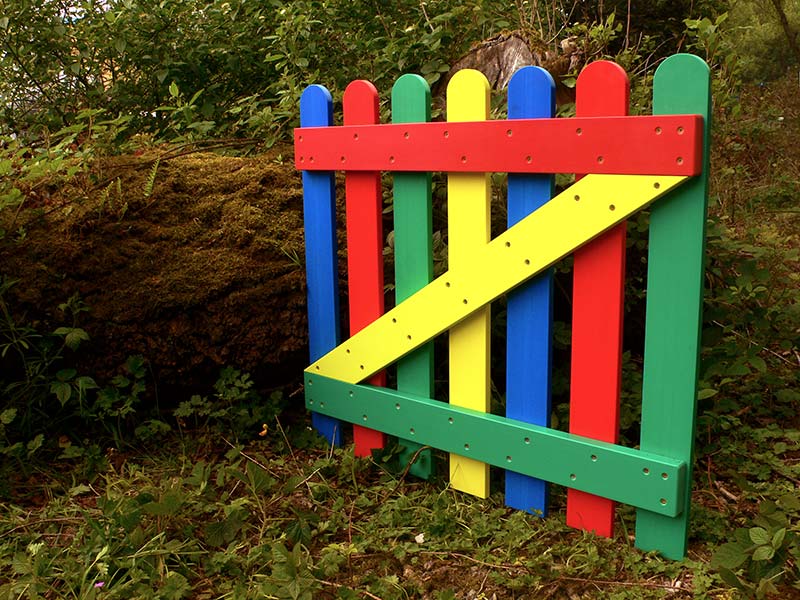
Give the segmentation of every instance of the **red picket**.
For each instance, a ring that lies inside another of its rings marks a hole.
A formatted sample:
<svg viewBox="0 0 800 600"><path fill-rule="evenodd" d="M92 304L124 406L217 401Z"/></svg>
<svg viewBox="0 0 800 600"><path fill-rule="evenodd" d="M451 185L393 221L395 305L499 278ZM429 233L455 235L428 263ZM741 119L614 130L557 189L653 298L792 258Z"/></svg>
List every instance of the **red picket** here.
<svg viewBox="0 0 800 600"><path fill-rule="evenodd" d="M578 250L574 253L572 346L570 397L570 433L617 444L619 428L619 398L621 379L622 332L624 289L626 226L624 222ZM624 115L628 113L630 84L626 72L618 65L608 61L597 61L587 66L578 77L576 93L576 113L581 116ZM614 501L573 489L567 489L567 524L606 537L613 537Z"/></svg>
<svg viewBox="0 0 800 600"><path fill-rule="evenodd" d="M350 172L345 174L346 204L346 222L350 335L354 334L384 313L382 202L380 172ZM343 116L345 125L375 124L379 122L378 93L373 84L364 80L357 80L350 83L345 90L343 100ZM372 449L385 447L385 434L354 424L355 455L360 456L369 456ZM385 386L386 380L385 373L378 373L369 380L372 385Z"/></svg>

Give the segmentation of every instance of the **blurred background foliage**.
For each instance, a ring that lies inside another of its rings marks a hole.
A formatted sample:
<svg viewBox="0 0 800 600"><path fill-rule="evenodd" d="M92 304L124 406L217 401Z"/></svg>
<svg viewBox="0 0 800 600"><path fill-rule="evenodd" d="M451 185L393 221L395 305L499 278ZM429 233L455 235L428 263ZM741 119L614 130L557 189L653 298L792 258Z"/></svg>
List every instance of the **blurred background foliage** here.
<svg viewBox="0 0 800 600"><path fill-rule="evenodd" d="M645 60L650 66L663 56L693 47L718 62L736 61L736 76L744 81L776 78L796 61L771 2L764 0L661 0L633 5L625 0L498 3L486 0L400 0L396 2L325 0L3 0L0 21L0 133L22 135L31 143L43 143L54 133L79 123L89 111L103 110L104 119L128 118L116 132L123 138L145 131L165 139L233 136L258 137L269 143L288 135L289 126L296 125L298 95L309 82L323 81L337 93L353 78L369 78L385 94L397 76L405 72L420 72L433 85L472 44L506 31L520 31L536 45L556 49L560 40L575 34L599 56L622 56L624 64ZM797 3L786 2L783 11L796 32L800 11Z"/></svg>

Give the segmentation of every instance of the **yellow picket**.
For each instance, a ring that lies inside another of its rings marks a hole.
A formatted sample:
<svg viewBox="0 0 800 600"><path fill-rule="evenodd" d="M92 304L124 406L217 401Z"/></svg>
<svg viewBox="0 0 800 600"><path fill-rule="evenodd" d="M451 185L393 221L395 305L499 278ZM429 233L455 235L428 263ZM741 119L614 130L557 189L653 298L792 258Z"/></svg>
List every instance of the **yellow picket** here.
<svg viewBox="0 0 800 600"><path fill-rule="evenodd" d="M490 306L486 305L449 330L449 396L451 405L487 412L490 404ZM490 182L487 173L450 173L447 180L448 198L448 262L451 268L469 268L489 241L491 233ZM479 71L467 69L458 72L449 82L447 90L447 122L481 121L488 118L490 98L490 86L484 75ZM483 498L489 495L489 465L455 454L450 454L450 481L453 488Z"/></svg>

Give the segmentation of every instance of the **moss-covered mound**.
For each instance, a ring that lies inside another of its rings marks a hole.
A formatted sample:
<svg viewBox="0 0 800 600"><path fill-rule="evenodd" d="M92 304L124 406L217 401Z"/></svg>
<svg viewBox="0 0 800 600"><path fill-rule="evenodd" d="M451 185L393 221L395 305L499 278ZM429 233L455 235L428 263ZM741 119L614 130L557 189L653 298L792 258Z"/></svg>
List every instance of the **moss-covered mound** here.
<svg viewBox="0 0 800 600"><path fill-rule="evenodd" d="M45 329L65 323L57 305L76 292L91 310L81 316L78 325L88 331L92 342L80 350L82 364L96 376L117 368L129 354L143 354L150 363L159 384L203 382L225 364L285 382L302 367L307 355L301 182L284 147L256 158L226 157L208 153L183 153L158 149L96 162L90 173L59 186L42 185L28 191L26 204L16 216L5 210L3 226L17 231L23 225L25 238L0 246L1 271L20 282L13 288L13 306Z"/></svg>

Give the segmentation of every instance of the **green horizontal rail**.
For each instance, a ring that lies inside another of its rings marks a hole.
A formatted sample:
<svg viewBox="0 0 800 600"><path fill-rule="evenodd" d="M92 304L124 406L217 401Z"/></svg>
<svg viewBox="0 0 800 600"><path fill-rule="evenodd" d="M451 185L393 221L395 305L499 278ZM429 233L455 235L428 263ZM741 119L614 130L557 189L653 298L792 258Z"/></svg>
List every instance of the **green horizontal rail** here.
<svg viewBox="0 0 800 600"><path fill-rule="evenodd" d="M305 395L307 409L352 423L357 423L380 431L526 475L590 493L670 517L678 516L684 509L687 467L683 461L591 439L498 416L456 407L446 403L388 389L347 383L306 372Z"/></svg>

